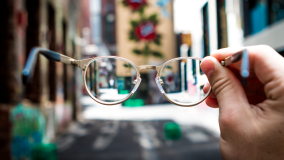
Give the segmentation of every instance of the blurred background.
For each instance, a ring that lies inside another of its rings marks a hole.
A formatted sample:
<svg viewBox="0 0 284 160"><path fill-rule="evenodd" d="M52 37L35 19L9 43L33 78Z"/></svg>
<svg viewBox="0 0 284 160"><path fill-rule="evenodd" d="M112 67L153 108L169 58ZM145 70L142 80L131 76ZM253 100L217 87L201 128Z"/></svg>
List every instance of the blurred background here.
<svg viewBox="0 0 284 160"><path fill-rule="evenodd" d="M31 49L38 46L52 50L76 59L82 59L110 55L124 57L138 65L160 65L170 59L183 56L202 57L209 56L210 52L221 48L265 44L269 45L283 56L284 52L284 0L107 0L1 0L0 5L0 106L0 151L1 159L26 160L82 160L99 159L108 160L119 159L140 160L192 159L196 160L211 159L221 159L219 148L219 140L218 109L212 109L202 103L194 107L184 108L168 103L157 88L154 79L157 73L153 71L142 72L141 77L143 81L133 98L120 105L112 106L99 105L89 97L84 87L80 69L70 65L49 61L40 54L37 59L35 71L31 83L26 86L22 86L21 72ZM145 32L141 31L146 28Z"/></svg>

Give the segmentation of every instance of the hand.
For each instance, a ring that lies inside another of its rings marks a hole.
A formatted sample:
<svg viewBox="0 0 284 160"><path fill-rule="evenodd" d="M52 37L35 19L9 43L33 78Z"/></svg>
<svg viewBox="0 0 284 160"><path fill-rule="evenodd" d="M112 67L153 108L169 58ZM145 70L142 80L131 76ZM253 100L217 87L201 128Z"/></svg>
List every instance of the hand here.
<svg viewBox="0 0 284 160"><path fill-rule="evenodd" d="M243 49L243 48L234 49L230 48L222 49L214 52L211 56L204 58L201 64L201 68L207 76L213 91L206 100L207 105L214 108L219 108L219 123L221 132L220 141L220 148L223 159L230 159L252 160L269 159L284 159L284 58L280 56L277 52L270 47L262 45L258 46L245 47L248 51L249 55L250 73L246 87L242 86L240 72L241 61L232 64L227 67L222 66L220 62L229 56ZM206 85L203 92L207 93L210 86Z"/></svg>

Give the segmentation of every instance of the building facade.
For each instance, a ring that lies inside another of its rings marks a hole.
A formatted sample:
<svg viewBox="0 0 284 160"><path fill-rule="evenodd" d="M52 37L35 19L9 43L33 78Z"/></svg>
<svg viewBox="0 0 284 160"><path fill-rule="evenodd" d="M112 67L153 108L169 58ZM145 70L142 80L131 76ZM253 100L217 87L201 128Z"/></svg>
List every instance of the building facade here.
<svg viewBox="0 0 284 160"><path fill-rule="evenodd" d="M265 44L270 46L280 53L284 57L284 35L283 31L284 25L284 0L251 0L247 1L243 0L240 6L241 7L243 24L244 36L244 40L243 42L245 46L250 45L254 45Z"/></svg>
<svg viewBox="0 0 284 160"><path fill-rule="evenodd" d="M79 71L72 66L67 66L62 64L49 61L41 55L38 56L34 74L30 84L22 86L21 73L30 51L33 47L37 46L49 49L77 59L81 59L81 51L82 47L77 43L76 38L82 36L82 28L88 27L89 14L80 14L82 10L89 11L89 0L78 1L74 0L5 0L0 2L1 14L1 20L4 25L1 25L1 48L1 69L0 73L1 77L1 87L0 112L1 122L0 127L3 131L0 137L1 141L0 151L2 159L20 159L31 158L32 147L34 144L49 143L54 141L56 134L61 133L68 125L71 121L80 119L80 105L79 101L80 91L78 76Z"/></svg>
<svg viewBox="0 0 284 160"><path fill-rule="evenodd" d="M214 50L227 47L237 47L263 44L271 46L273 48L282 55L284 50L284 37L283 33L284 21L284 0L208 0L198 2L201 3L200 8L199 7L200 12L199 16L201 17L200 22L195 23L202 23L202 31L198 28L194 30L193 39L193 53L194 51L196 56L201 50L203 56L207 56Z"/></svg>

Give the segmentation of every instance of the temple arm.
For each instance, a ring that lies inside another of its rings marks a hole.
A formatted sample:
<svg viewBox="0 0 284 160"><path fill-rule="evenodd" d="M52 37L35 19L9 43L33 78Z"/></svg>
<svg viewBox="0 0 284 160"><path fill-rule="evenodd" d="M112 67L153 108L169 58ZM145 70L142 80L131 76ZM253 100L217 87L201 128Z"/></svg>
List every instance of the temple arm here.
<svg viewBox="0 0 284 160"><path fill-rule="evenodd" d="M248 51L245 49L241 51L236 53L231 56L227 57L224 61L221 61L221 63L223 66L227 66L240 60L242 60L241 65L240 73L242 77L242 82L243 86L246 86L247 84L247 78L248 78L250 73L249 72L249 58Z"/></svg>
<svg viewBox="0 0 284 160"><path fill-rule="evenodd" d="M240 60L242 60L241 67L241 73L242 77L246 77L245 78L249 76L249 60L248 51L245 49L241 51L236 53L229 57L228 57L223 61L221 61L221 63L223 66L227 66Z"/></svg>
<svg viewBox="0 0 284 160"><path fill-rule="evenodd" d="M61 62L67 64L73 64L75 63L75 59L71 58L53 51L50 51L50 50L38 47L34 47L31 51L28 58L24 68L22 72L23 83L26 84L29 82L33 74L34 69L37 58L38 53L42 54L43 55L48 59L54 61Z"/></svg>

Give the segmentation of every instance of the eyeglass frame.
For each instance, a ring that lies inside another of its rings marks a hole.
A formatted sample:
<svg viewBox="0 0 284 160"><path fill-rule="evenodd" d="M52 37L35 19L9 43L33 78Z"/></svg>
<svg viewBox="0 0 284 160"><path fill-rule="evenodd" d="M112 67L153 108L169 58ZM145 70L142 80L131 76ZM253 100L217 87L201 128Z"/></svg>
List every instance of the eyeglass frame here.
<svg viewBox="0 0 284 160"><path fill-rule="evenodd" d="M192 57L180 57L171 59L159 66L153 65L142 65L138 66L129 60L122 57L114 56L100 56L98 57L79 60L76 60L72 58L56 52L46 49L38 47L34 47L31 51L25 66L22 72L23 79L23 83L28 84L32 76L36 61L38 53L42 54L48 59L54 61L61 62L65 64L70 64L79 67L82 71L82 76L84 83L84 87L86 88L87 92L91 98L95 101L100 104L107 105L115 105L123 103L127 100L135 93L139 86L142 80L140 74L141 70L149 69L153 69L157 71L155 81L160 91L165 98L170 102L176 105L184 107L191 107L199 104L205 100L209 95L212 90L210 86L209 91L205 94L204 98L195 103L189 104L182 103L170 100L166 95L166 94L162 87L163 83L162 79L160 79L161 70L169 63L173 61L184 59L189 59L202 61L204 58ZM97 60L104 58L113 58L122 60L127 62L131 64L135 68L136 72L136 80L133 81L134 86L130 94L123 99L119 101L113 102L105 102L98 99L93 95L87 86L86 81L86 75L87 69L91 63ZM240 60L244 55L248 58L246 49L246 54L241 54L244 52L239 52L227 58L220 63L224 66L228 66L230 64Z"/></svg>
<svg viewBox="0 0 284 160"><path fill-rule="evenodd" d="M142 70L149 69L153 69L157 71L155 81L157 85L159 90L166 99L170 102L176 105L184 107L189 107L194 106L200 103L206 99L211 91L211 87L210 86L210 91L206 94L204 98L196 102L197 103L188 104L177 102L172 100L167 97L165 92L162 87L163 82L160 78L161 70L169 63L173 61L184 59L190 59L199 60L201 63L202 58L192 57L180 57L171 59L159 66L153 65L139 65L141 66L136 65L132 62L129 60L122 57L114 56L102 56L88 59L84 59L79 62L79 66L82 70L82 75L84 83L84 85L88 93L93 100L101 104L106 105L115 105L120 104L127 100L135 93L139 86L142 80L141 78L140 71ZM104 58L110 58L119 59L124 61L127 62L133 66L136 71L136 80L133 82L135 86L133 88L130 94L128 95L123 99L119 101L113 102L105 102L98 99L94 96L93 95L87 86L86 81L86 75L87 69L91 63L99 59L103 59Z"/></svg>

